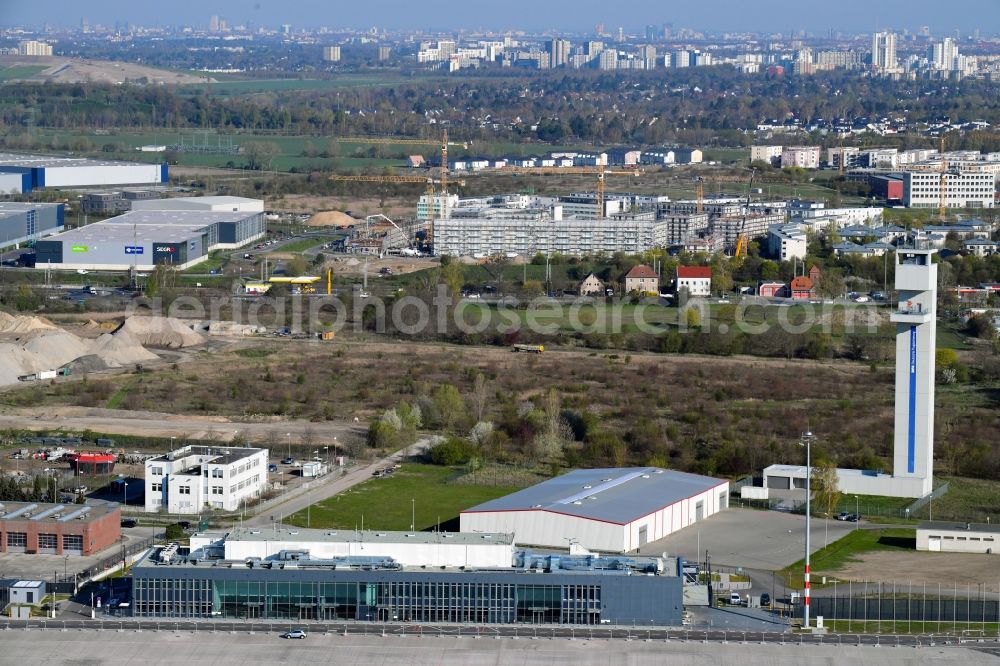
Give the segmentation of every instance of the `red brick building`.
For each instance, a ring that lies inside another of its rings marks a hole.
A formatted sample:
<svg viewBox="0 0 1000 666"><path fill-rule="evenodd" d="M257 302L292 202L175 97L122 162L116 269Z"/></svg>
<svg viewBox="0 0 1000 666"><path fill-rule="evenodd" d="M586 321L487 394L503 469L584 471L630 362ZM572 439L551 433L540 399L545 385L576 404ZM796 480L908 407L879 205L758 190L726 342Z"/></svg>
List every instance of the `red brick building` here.
<svg viewBox="0 0 1000 666"><path fill-rule="evenodd" d="M93 555L116 543L121 535L120 525L121 513L119 508L100 507L72 504L5 502L0 505L0 553L54 554L63 555Z"/></svg>

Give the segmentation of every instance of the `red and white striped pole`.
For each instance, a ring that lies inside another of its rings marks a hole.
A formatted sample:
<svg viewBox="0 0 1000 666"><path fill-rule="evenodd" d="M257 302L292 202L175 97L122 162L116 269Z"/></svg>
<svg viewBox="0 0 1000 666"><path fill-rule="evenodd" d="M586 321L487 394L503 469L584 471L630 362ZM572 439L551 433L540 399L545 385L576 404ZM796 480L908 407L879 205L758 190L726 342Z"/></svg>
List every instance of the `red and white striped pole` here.
<svg viewBox="0 0 1000 666"><path fill-rule="evenodd" d="M803 628L809 628L811 595L810 584L811 517L811 444L814 438L813 434L807 430L802 436L800 444L805 446L807 455L806 476L806 525L804 569L803 604L804 615Z"/></svg>

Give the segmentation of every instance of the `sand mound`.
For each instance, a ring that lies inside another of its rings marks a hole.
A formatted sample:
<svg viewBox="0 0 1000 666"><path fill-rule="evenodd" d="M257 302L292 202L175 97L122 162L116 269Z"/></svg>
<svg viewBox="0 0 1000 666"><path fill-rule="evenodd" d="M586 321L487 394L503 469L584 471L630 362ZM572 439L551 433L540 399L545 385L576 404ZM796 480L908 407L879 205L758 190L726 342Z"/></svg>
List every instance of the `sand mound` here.
<svg viewBox="0 0 1000 666"><path fill-rule="evenodd" d="M58 369L69 366L72 372L83 372L121 367L157 359L155 354L144 348L144 343L152 346L176 348L204 344L205 338L177 319L154 317L131 317L113 333L105 333L93 339L78 336L38 317L19 317L0 312L0 385L17 383L19 376ZM92 330L88 323L83 329Z"/></svg>
<svg viewBox="0 0 1000 666"><path fill-rule="evenodd" d="M314 227L337 226L355 225L358 221L346 214L339 211L321 211L312 216L305 224L305 226Z"/></svg>
<svg viewBox="0 0 1000 666"><path fill-rule="evenodd" d="M123 332L128 334L138 344L145 346L168 348L179 348L203 345L207 341L202 335L192 330L188 325L177 319L168 317L144 316L131 316L112 335L118 335Z"/></svg>
<svg viewBox="0 0 1000 666"><path fill-rule="evenodd" d="M15 336L43 330L53 330L58 328L53 323L46 319L38 317L28 316L15 316L4 312L0 312L0 334L7 336Z"/></svg>
<svg viewBox="0 0 1000 666"><path fill-rule="evenodd" d="M103 334L92 343L93 353L110 367L115 367L158 359L156 355L143 347L125 330L120 330L114 334Z"/></svg>

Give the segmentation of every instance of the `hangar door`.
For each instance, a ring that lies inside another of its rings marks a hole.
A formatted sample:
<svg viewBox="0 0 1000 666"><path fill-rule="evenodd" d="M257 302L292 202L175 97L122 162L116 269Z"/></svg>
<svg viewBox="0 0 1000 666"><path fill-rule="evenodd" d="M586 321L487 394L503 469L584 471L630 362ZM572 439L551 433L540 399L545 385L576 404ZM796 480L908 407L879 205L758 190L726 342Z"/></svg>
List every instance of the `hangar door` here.
<svg viewBox="0 0 1000 666"><path fill-rule="evenodd" d="M695 521L701 521L704 517L704 501L697 501L695 509Z"/></svg>
<svg viewBox="0 0 1000 666"><path fill-rule="evenodd" d="M941 538L930 537L928 541L928 551L939 552L941 551Z"/></svg>

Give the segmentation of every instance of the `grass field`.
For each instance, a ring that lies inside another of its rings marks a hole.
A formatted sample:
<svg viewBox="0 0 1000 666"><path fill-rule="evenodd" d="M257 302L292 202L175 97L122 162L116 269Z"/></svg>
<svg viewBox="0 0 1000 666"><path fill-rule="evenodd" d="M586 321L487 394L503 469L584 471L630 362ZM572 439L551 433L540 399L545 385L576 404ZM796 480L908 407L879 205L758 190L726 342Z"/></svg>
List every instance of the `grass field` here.
<svg viewBox="0 0 1000 666"><path fill-rule="evenodd" d="M518 490L510 487L452 484L447 481L462 471L456 468L419 464L407 464L388 478L368 480L346 492L315 504L307 511L303 510L285 519L286 523L303 527L349 529L360 528L363 522L365 529L401 531L410 530L411 515L415 516L414 528L419 531L428 530L455 520L462 510Z"/></svg>
<svg viewBox="0 0 1000 666"><path fill-rule="evenodd" d="M996 516L1000 515L1000 490L997 483L978 479L951 477L937 477L939 481L948 481L949 491L917 511L914 517L920 519L927 519L932 516L934 520L952 520L984 522L991 516L996 523Z"/></svg>
<svg viewBox="0 0 1000 666"><path fill-rule="evenodd" d="M44 66L24 65L26 66L9 67L0 70L0 83L12 80L28 78L35 75L48 68L48 66Z"/></svg>
<svg viewBox="0 0 1000 666"><path fill-rule="evenodd" d="M855 561L858 556L875 551L890 551L895 550L911 552L915 549L915 530L903 528L884 528L880 529L861 529L853 531L837 541L812 554L810 563L813 572L835 572L849 562ZM793 589L801 589L803 582L803 561L801 560L782 570L780 574L787 582L787 586ZM814 576L813 587L821 587Z"/></svg>

